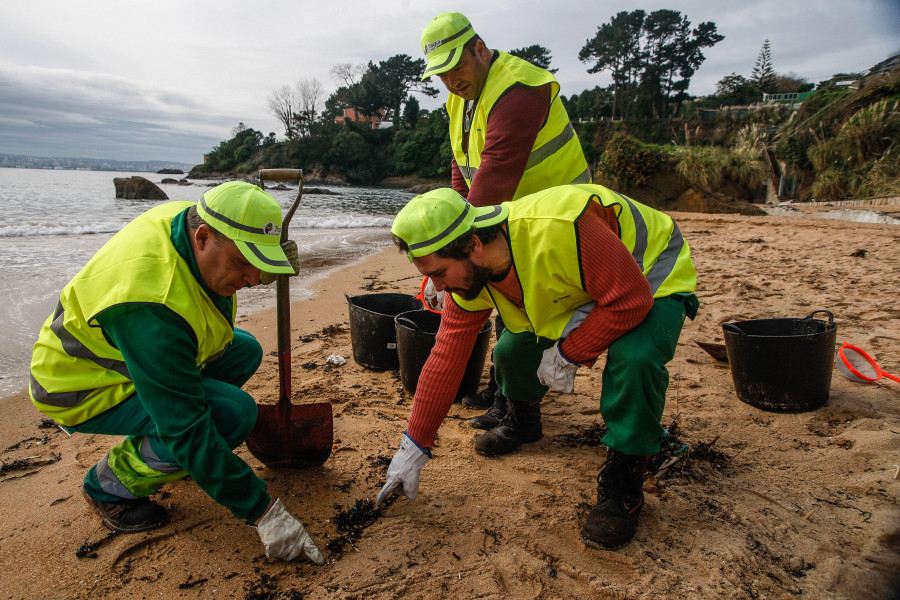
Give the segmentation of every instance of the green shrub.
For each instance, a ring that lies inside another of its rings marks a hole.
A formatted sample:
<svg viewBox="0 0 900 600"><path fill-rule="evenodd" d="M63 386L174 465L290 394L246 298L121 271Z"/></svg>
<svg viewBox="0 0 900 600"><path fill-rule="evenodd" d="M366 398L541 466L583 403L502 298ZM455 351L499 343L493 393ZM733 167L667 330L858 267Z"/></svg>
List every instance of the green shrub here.
<svg viewBox="0 0 900 600"><path fill-rule="evenodd" d="M413 173L420 177L431 179L449 176L452 154L449 136L448 120L443 110L436 110L420 117L418 126L414 132L398 132L394 139L393 145L395 152L395 169L398 174L408 174Z"/></svg>
<svg viewBox="0 0 900 600"><path fill-rule="evenodd" d="M676 165L676 172L692 187L708 191L720 185L724 180L729 161L729 152L721 147L693 147L680 148L678 154L678 161Z"/></svg>
<svg viewBox="0 0 900 600"><path fill-rule="evenodd" d="M750 190L755 190L765 181L768 175L768 167L765 161L761 150L753 148L743 148L733 150L729 153L728 162L725 168L726 177L740 184Z"/></svg>
<svg viewBox="0 0 900 600"><path fill-rule="evenodd" d="M849 189L847 178L844 172L835 168L830 168L818 174L812 185L811 190L813 199L820 201L825 201L830 200L834 201L843 199L848 195Z"/></svg>
<svg viewBox="0 0 900 600"><path fill-rule="evenodd" d="M866 174L857 191L859 197L877 197L900 196L900 148L895 144L888 148L874 163Z"/></svg>
<svg viewBox="0 0 900 600"><path fill-rule="evenodd" d="M662 162L662 157L651 148L641 143L633 137L620 133L616 133L610 139L600 160L597 177L598 181L624 191L633 186L641 185L646 182L647 177L655 172Z"/></svg>
<svg viewBox="0 0 900 600"><path fill-rule="evenodd" d="M825 137L817 138L814 137L815 141L808 149L808 158L814 169L819 172L824 172L830 169L838 169L843 166L837 145L834 139Z"/></svg>
<svg viewBox="0 0 900 600"><path fill-rule="evenodd" d="M900 101L891 101L885 98L867 107L860 109L842 125L835 140L836 149L848 164L855 167L860 167L880 157L900 136Z"/></svg>

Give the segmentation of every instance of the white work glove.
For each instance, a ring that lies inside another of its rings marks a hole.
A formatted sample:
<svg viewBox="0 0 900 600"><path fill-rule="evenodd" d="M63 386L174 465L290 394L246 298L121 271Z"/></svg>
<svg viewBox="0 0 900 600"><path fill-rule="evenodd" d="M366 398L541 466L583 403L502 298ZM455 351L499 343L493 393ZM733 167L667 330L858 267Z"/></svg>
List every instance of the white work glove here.
<svg viewBox="0 0 900 600"><path fill-rule="evenodd" d="M579 365L571 362L563 356L559 348L560 341L543 351L543 356L537 371L538 378L541 384L547 386L552 390L564 393L573 393L575 373Z"/></svg>
<svg viewBox="0 0 900 600"><path fill-rule="evenodd" d="M430 450L422 448L404 431L399 449L394 456L388 468L386 482L376 498L376 507L380 507L390 493L402 484L402 491L410 500L414 500L417 496L421 469L431 456Z"/></svg>
<svg viewBox="0 0 900 600"><path fill-rule="evenodd" d="M434 286L433 282L430 277L426 277L424 283L421 294L418 297L426 307L433 311L440 312L442 311L445 291L437 291Z"/></svg>
<svg viewBox="0 0 900 600"><path fill-rule="evenodd" d="M300 270L300 264L298 250L296 243L291 239L281 243L281 247L294 270L294 275L298 274ZM277 281L277 275L263 271L261 271L259 280L261 285L267 285Z"/></svg>
<svg viewBox="0 0 900 600"><path fill-rule="evenodd" d="M278 498L260 520L256 527L266 551L266 556L270 558L279 558L289 561L293 560L304 554L314 563L320 565L325 563L324 557L312 539L298 520L285 510L280 500Z"/></svg>
<svg viewBox="0 0 900 600"><path fill-rule="evenodd" d="M590 302L576 308L563 330L560 338L554 346L545 350L537 372L539 381L555 391L566 393L573 393L575 372L580 365L570 362L561 352L559 345L567 338L569 334L581 324L596 305L596 302Z"/></svg>

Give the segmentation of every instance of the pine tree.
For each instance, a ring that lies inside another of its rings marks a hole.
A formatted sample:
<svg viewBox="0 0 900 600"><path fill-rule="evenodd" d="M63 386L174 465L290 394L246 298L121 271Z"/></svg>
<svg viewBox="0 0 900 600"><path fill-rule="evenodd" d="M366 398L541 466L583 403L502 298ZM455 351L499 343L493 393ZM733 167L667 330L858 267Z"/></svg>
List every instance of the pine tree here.
<svg viewBox="0 0 900 600"><path fill-rule="evenodd" d="M763 44L751 75L751 79L762 92L769 93L774 93L776 86L776 75L772 65L770 45L770 41L766 39Z"/></svg>

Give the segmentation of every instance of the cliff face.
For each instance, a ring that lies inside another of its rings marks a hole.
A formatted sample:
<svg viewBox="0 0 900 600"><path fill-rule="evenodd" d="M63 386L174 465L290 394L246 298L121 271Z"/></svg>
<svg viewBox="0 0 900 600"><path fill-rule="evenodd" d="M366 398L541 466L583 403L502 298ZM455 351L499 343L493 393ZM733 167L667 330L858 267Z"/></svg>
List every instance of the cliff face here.
<svg viewBox="0 0 900 600"><path fill-rule="evenodd" d="M661 171L647 177L645 183L622 190L618 190L635 200L659 210L723 214L766 215L765 211L751 203L756 195L756 190L750 190L732 182L727 182L714 191L703 191L690 187L679 175L666 171Z"/></svg>

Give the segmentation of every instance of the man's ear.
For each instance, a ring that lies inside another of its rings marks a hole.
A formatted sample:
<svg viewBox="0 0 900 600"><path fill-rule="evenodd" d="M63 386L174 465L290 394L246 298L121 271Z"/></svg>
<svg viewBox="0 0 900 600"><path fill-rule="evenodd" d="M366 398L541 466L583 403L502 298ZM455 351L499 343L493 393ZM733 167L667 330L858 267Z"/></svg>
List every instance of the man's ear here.
<svg viewBox="0 0 900 600"><path fill-rule="evenodd" d="M477 234L472 236L472 238L467 249L468 253L468 259L473 260L480 261L483 251L484 246Z"/></svg>
<svg viewBox="0 0 900 600"><path fill-rule="evenodd" d="M486 45L482 39L478 39L475 43L473 50L483 61L490 61L492 57L492 52Z"/></svg>
<svg viewBox="0 0 900 600"><path fill-rule="evenodd" d="M213 242L214 234L210 226L204 223L198 226L198 227L193 234L197 249L200 250L204 250L207 246Z"/></svg>

